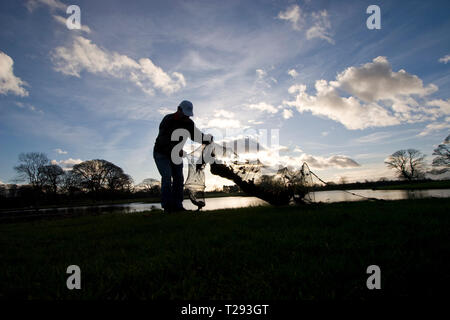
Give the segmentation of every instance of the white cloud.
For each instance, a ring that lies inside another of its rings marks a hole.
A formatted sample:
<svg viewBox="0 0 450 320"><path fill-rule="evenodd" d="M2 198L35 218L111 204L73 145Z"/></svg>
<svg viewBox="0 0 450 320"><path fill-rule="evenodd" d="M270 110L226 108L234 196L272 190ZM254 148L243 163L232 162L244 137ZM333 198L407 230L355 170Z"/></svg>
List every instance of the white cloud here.
<svg viewBox="0 0 450 320"><path fill-rule="evenodd" d="M327 81L323 80L318 80L315 85L316 91L316 96L306 94L306 86L302 86L294 88L290 87L290 92L298 92L295 101L284 101L283 103L289 106L296 107L299 112L310 111L313 115L323 116L339 122L349 129L362 129L374 126L384 126L397 124L401 123L396 118L389 114L387 110L376 104L364 105L357 98L351 97L346 98L340 96L335 88L329 85Z"/></svg>
<svg viewBox="0 0 450 320"><path fill-rule="evenodd" d="M249 123L256 125L262 124L265 122L258 120L257 120L252 119L248 120L248 124Z"/></svg>
<svg viewBox="0 0 450 320"><path fill-rule="evenodd" d="M57 15L53 15L54 19L61 24L65 26L66 26L66 24L67 18ZM82 25L80 30L87 33L91 33L91 32L90 28L86 25Z"/></svg>
<svg viewBox="0 0 450 320"><path fill-rule="evenodd" d="M299 159L303 162L305 162L312 168L316 168L321 169L333 167L338 168L351 168L360 167L360 164L355 161L347 156L343 155L334 155L327 158L319 156L314 156L307 154L302 154Z"/></svg>
<svg viewBox="0 0 450 320"><path fill-rule="evenodd" d="M205 127L208 128L224 128L222 129L229 128L238 128L242 127L240 121L235 119L229 119L215 118L208 121Z"/></svg>
<svg viewBox="0 0 450 320"><path fill-rule="evenodd" d="M284 109L282 113L284 119L288 119L292 117L293 117L293 111L289 109Z"/></svg>
<svg viewBox="0 0 450 320"><path fill-rule="evenodd" d="M66 10L68 6L58 0L28 0L26 4L25 5L30 12L31 12L36 8L39 6L44 5L48 6L51 10L57 10L55 9L62 10Z"/></svg>
<svg viewBox="0 0 450 320"><path fill-rule="evenodd" d="M444 130L448 130L450 127L450 117L445 118L445 122L436 122L428 124L423 131L418 134L418 136L425 136L431 134L432 132Z"/></svg>
<svg viewBox="0 0 450 320"><path fill-rule="evenodd" d="M318 80L315 84L316 94L312 96L306 92L306 86L301 84L292 85L288 91L292 94L296 94L295 100L282 102L288 106L296 107L299 112L309 111L316 115L326 117L339 122L349 129L362 129L370 127L380 127L399 124L405 122L412 123L421 121L434 120L439 116L445 113L448 107L448 101L434 100L428 103L431 106L435 106L439 108L422 107L413 96L422 98L436 91L438 87L432 84L425 87L421 79L402 70L394 72L385 57L376 57L371 63L367 63L359 67L350 67L338 74L335 81ZM344 91L348 96L341 96L339 91Z"/></svg>
<svg viewBox="0 0 450 320"><path fill-rule="evenodd" d="M318 38L325 40L332 44L335 43L330 34L331 24L329 20L328 12L325 10L320 11L312 13L313 21L313 25L306 32L306 36L308 40Z"/></svg>
<svg viewBox="0 0 450 320"><path fill-rule="evenodd" d="M84 162L80 159L75 159L69 158L69 159L57 161L58 160L52 160L51 163L57 165L58 165L66 171L72 169L74 165Z"/></svg>
<svg viewBox="0 0 450 320"><path fill-rule="evenodd" d="M408 96L413 95L424 96L436 91L437 87L432 84L426 87L423 86L422 80L415 75L411 75L402 69L397 72L393 71L391 66L386 57L379 56L369 63L364 64L360 67L350 67L338 74L336 81L330 82L334 86L340 88L361 99L367 102L373 102L379 100L391 100L395 101L403 96Z"/></svg>
<svg viewBox="0 0 450 320"><path fill-rule="evenodd" d="M295 78L299 75L297 71L294 69L290 69L287 73L293 78Z"/></svg>
<svg viewBox="0 0 450 320"><path fill-rule="evenodd" d="M10 93L20 96L28 96L29 94L27 90L23 87L28 84L27 83L14 75L13 66L14 62L12 58L3 52L0 51L0 94L6 95Z"/></svg>
<svg viewBox="0 0 450 320"><path fill-rule="evenodd" d="M168 115L166 114L174 113L175 111L170 109L166 107L162 107L158 109L157 112L163 115Z"/></svg>
<svg viewBox="0 0 450 320"><path fill-rule="evenodd" d="M291 22L293 30L301 30L304 20L303 14L301 8L297 5L292 5L292 6L288 8L284 11L279 12L277 17L279 18L277 19L285 20Z"/></svg>
<svg viewBox="0 0 450 320"><path fill-rule="evenodd" d="M157 89L159 89L165 93L170 94L177 91L186 86L186 83L183 75L177 72L173 72L172 75L173 79L165 72L159 67L154 64L151 60L147 58L139 59L139 63L141 67L141 71L144 75L144 80L149 79Z"/></svg>
<svg viewBox="0 0 450 320"><path fill-rule="evenodd" d="M239 119L235 119L234 116L235 116L233 112L227 111L220 108L216 113L215 111L213 118L205 117L195 117L194 120L195 124L200 128L206 128L227 129L242 129L245 127L241 123Z"/></svg>
<svg viewBox="0 0 450 320"><path fill-rule="evenodd" d="M279 81L273 77L269 77L267 71L266 71L263 69L256 69L256 76L257 74L256 84L266 88L271 88L273 83L277 83ZM263 90L263 94L267 94L264 92Z"/></svg>
<svg viewBox="0 0 450 320"><path fill-rule="evenodd" d="M59 148L53 150L58 154L67 154L68 152L63 150Z"/></svg>
<svg viewBox="0 0 450 320"><path fill-rule="evenodd" d="M435 100L428 101L427 104L429 106L434 106L439 108L438 112L436 113L439 115L450 115L450 99L445 100L439 99L433 99Z"/></svg>
<svg viewBox="0 0 450 320"><path fill-rule="evenodd" d="M307 22L309 20L308 24L310 25L306 32L306 38L309 40L316 38L319 38L327 41L332 44L336 43L331 37L330 28L331 30L331 25L328 14L327 10L324 10L311 13L311 18L307 20L307 15L304 14L301 9L298 5L293 5L288 8L284 11L279 12L277 18L283 20L291 22L293 30L300 31Z"/></svg>
<svg viewBox="0 0 450 320"><path fill-rule="evenodd" d="M278 112L278 109L272 105L268 104L264 102L259 102L261 103L253 104L246 104L245 106L249 108L250 109L258 110L264 112L272 113L273 114Z"/></svg>
<svg viewBox="0 0 450 320"><path fill-rule="evenodd" d="M233 118L234 118L234 113L232 112L221 109L220 109L216 111L215 114L216 117Z"/></svg>
<svg viewBox="0 0 450 320"><path fill-rule="evenodd" d="M256 73L259 80L260 79L264 78L267 74L267 72L262 69L256 69Z"/></svg>
<svg viewBox="0 0 450 320"><path fill-rule="evenodd" d="M448 55L447 55L443 57L442 56L439 60L439 62L447 64L445 63L448 63L450 60L450 54Z"/></svg>
<svg viewBox="0 0 450 320"><path fill-rule="evenodd" d="M33 112L40 114L44 114L44 112L33 105L29 103L15 102L15 103L19 108L23 109L27 109Z"/></svg>
<svg viewBox="0 0 450 320"><path fill-rule="evenodd" d="M110 52L99 47L90 40L80 36L75 37L71 47L57 47L52 51L51 56L55 70L64 74L79 77L82 71L86 71L95 74L101 74L129 80L139 87L144 92L150 95L154 95L154 89L158 89L166 94L170 94L176 92L186 85L184 77L181 73L176 72L172 72L171 76L147 58L142 58L138 62L125 55L122 55L116 52Z"/></svg>
<svg viewBox="0 0 450 320"><path fill-rule="evenodd" d="M186 54L184 54L182 59L178 67L184 70L197 71L195 72L202 71L209 71L218 70L222 68L222 67L218 61L211 61L203 57L199 52L191 50Z"/></svg>
<svg viewBox="0 0 450 320"><path fill-rule="evenodd" d="M372 143L381 141L392 137L392 133L390 132L378 132L360 137L354 140L357 143L364 143L362 144L368 143Z"/></svg>
<svg viewBox="0 0 450 320"><path fill-rule="evenodd" d="M328 157L318 156L307 154L299 147L295 146L292 153L300 154L295 156L289 155L291 149L289 147L277 144L273 145L267 145L268 141L263 141L262 136L256 135L240 135L216 142L220 144L225 142L227 147L236 151L238 156L241 161L253 161L258 160L262 162L268 170L277 170L282 167L293 167L299 170L303 162L307 162L310 167L318 169L335 168L340 168L344 169L360 167L359 163L347 156L343 155L333 155ZM235 146L237 146L238 150L234 150ZM218 151L216 154L220 154Z"/></svg>

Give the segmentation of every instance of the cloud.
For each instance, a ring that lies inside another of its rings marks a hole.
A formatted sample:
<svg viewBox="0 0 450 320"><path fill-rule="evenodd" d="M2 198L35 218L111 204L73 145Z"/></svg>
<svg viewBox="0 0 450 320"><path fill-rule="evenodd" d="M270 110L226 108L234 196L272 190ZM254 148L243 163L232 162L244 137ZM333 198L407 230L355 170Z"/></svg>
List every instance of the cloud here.
<svg viewBox="0 0 450 320"><path fill-rule="evenodd" d="M30 12L34 11L37 7L44 5L48 7L52 10L66 10L68 6L58 0L28 0L25 5Z"/></svg>
<svg viewBox="0 0 450 320"><path fill-rule="evenodd" d="M297 71L294 69L290 69L287 73L293 78L295 78L299 75Z"/></svg>
<svg viewBox="0 0 450 320"><path fill-rule="evenodd" d="M241 126L241 124L239 120L233 119L222 119L216 118L209 121L208 122L206 126L208 128L240 128Z"/></svg>
<svg viewBox="0 0 450 320"><path fill-rule="evenodd" d="M57 161L58 160L53 160L52 159L51 164L58 165L66 171L72 169L74 165L84 162L80 159L75 159L69 158L69 159Z"/></svg>
<svg viewBox="0 0 450 320"><path fill-rule="evenodd" d="M179 65L183 70L196 71L196 72L201 71L212 71L219 70L223 67L216 61L213 62L204 58L199 52L192 50L186 54L182 56L184 56Z"/></svg>
<svg viewBox="0 0 450 320"><path fill-rule="evenodd" d="M436 122L428 124L423 131L418 134L418 136L425 136L431 134L432 132L444 130L448 130L450 127L450 117L445 118L445 122Z"/></svg>
<svg viewBox="0 0 450 320"><path fill-rule="evenodd" d="M54 19L61 24L65 26L66 26L66 24L67 18L57 15L53 15ZM87 33L91 33L91 32L90 28L86 25L82 25L80 30ZM76 30L75 28L74 30Z"/></svg>
<svg viewBox="0 0 450 320"><path fill-rule="evenodd" d="M422 98L436 91L438 87L432 84L425 87L421 79L402 70L394 73L386 57L377 57L371 62L358 67L350 67L338 74L335 81L317 80L315 84L316 95L311 95L306 92L306 85L298 84L289 87L288 92L296 95L295 100L291 101L283 101L284 105L296 107L299 112L309 111L316 115L326 117L341 123L347 128L352 130L395 125L405 122L411 123L423 121L434 120L446 111L448 102L441 100L434 100L428 103L439 108L423 107L416 101L416 97ZM347 96L341 96L340 91L344 92Z"/></svg>
<svg viewBox="0 0 450 320"><path fill-rule="evenodd" d="M5 52L0 51L0 94L6 95L10 93L20 96L28 96L29 94L27 90L23 86L27 85L27 83L14 75L13 68L14 61L11 57L4 53Z"/></svg>
<svg viewBox="0 0 450 320"><path fill-rule="evenodd" d="M194 120L196 124L199 128L234 129L241 129L243 130L248 127L242 125L240 119L236 119L234 113L230 111L222 109L219 109L214 112L213 117L195 117Z"/></svg>
<svg viewBox="0 0 450 320"><path fill-rule="evenodd" d="M261 103L253 104L246 104L245 106L250 109L258 110L260 111L274 114L278 112L278 109L272 105L268 104L264 102L259 102Z"/></svg>
<svg viewBox="0 0 450 320"><path fill-rule="evenodd" d="M361 99L367 102L372 102L380 100L392 100L394 101L403 96L415 95L424 96L436 91L437 87L432 84L426 87L423 86L422 80L415 75L411 75L402 69L397 72L393 71L386 57L379 56L369 63L364 64L360 67L350 67L338 74L336 81L332 82L333 86L340 88Z"/></svg>
<svg viewBox="0 0 450 320"><path fill-rule="evenodd" d="M438 112L436 113L439 115L450 115L450 99L444 100L440 99L436 99L434 100L428 101L427 104L429 106L434 106L439 108Z"/></svg>
<svg viewBox="0 0 450 320"><path fill-rule="evenodd" d="M149 58L143 58L138 61L116 52L110 52L105 49L99 47L90 40L78 35L74 39L71 47L57 47L51 53L51 58L54 64L54 69L66 75L81 77L81 72L84 71L94 74L108 75L117 78L126 79L132 82L148 95L154 95L154 89L158 89L167 94L171 94L186 86L184 76L180 73L174 72L170 75L166 73L163 69L157 66Z"/></svg>
<svg viewBox="0 0 450 320"><path fill-rule="evenodd" d="M310 167L318 169L335 168L340 168L344 169L360 167L360 164L348 156L342 155L334 155L327 157L313 155L304 153L302 149L297 146L294 147L293 152L289 147L277 144L268 145L268 141L264 141L263 136L257 135L240 135L217 141L220 144L225 142L227 147L236 151L241 161L247 160L251 161L260 160L270 170L286 166L291 167L300 168L303 162L307 162ZM290 155L290 153L299 154L295 156ZM237 151L235 148L237 145Z"/></svg>
<svg viewBox="0 0 450 320"><path fill-rule="evenodd" d="M256 125L263 124L264 122L262 121L251 119L247 121L249 122L247 123L250 123Z"/></svg>
<svg viewBox="0 0 450 320"><path fill-rule="evenodd" d="M361 104L357 98L351 97L341 97L333 86L330 86L326 80L318 80L315 85L316 91L316 96L306 94L306 86L290 88L289 92L297 92L295 101L283 101L283 104L294 107L300 112L310 111L314 115L323 116L341 123L350 130L363 129L369 127L383 126L399 124L401 122L391 115L387 110L376 104L367 105Z"/></svg>
<svg viewBox="0 0 450 320"><path fill-rule="evenodd" d="M53 150L58 154L67 154L68 152L63 150L59 148Z"/></svg>
<svg viewBox="0 0 450 320"><path fill-rule="evenodd" d="M15 103L19 108L23 109L27 109L33 112L40 114L44 114L44 112L33 105L29 103L15 102Z"/></svg>
<svg viewBox="0 0 450 320"><path fill-rule="evenodd" d="M439 62L447 64L450 60L450 54L448 55L447 55L443 57L442 56L439 60Z"/></svg>
<svg viewBox="0 0 450 320"><path fill-rule="evenodd" d="M289 109L284 109L282 113L284 119L288 119L292 117L293 117L293 111Z"/></svg>
<svg viewBox="0 0 450 320"><path fill-rule="evenodd" d="M279 81L273 77L268 77L268 72L263 69L255 69L257 77L256 83L257 85L261 85L262 87L271 88L273 83L277 83Z"/></svg>
<svg viewBox="0 0 450 320"><path fill-rule="evenodd" d="M285 20L291 22L293 30L301 30L302 26L304 22L304 17L301 8L297 5L292 5L284 11L279 12L277 18L283 20Z"/></svg>
<svg viewBox="0 0 450 320"><path fill-rule="evenodd" d="M172 110L166 107L162 107L158 109L157 112L163 115L168 115L166 114L174 113L174 110Z"/></svg>
<svg viewBox="0 0 450 320"><path fill-rule="evenodd" d="M309 167L321 169L334 167L339 168L351 168L360 167L361 165L354 160L344 155L334 155L327 158L318 156L314 156L306 154L303 154L300 158L300 160L307 163Z"/></svg>
<svg viewBox="0 0 450 320"><path fill-rule="evenodd" d="M264 78L267 74L267 72L262 69L256 69L256 73L259 80L260 79Z"/></svg>
<svg viewBox="0 0 450 320"><path fill-rule="evenodd" d="M284 11L279 12L277 18L283 20L289 21L291 24L293 29L297 31L302 30L304 25L306 24L310 25L306 32L306 38L309 40L316 38L319 38L327 41L332 44L336 43L331 37L330 28L331 30L331 25L328 14L327 10L312 12L310 18L308 18L308 15L304 14L301 9L298 5L292 5Z"/></svg>
<svg viewBox="0 0 450 320"><path fill-rule="evenodd" d="M362 143L364 144L368 143L372 143L384 140L392 137L392 133L390 132L378 132L360 137L354 140L357 143Z"/></svg>
<svg viewBox="0 0 450 320"><path fill-rule="evenodd" d="M318 38L325 40L332 44L336 43L331 37L330 31L331 27L331 23L330 23L328 14L326 10L321 11L312 13L313 21L313 25L306 32L306 36L308 40Z"/></svg>
<svg viewBox="0 0 450 320"><path fill-rule="evenodd" d="M216 117L233 118L234 118L234 113L232 112L221 109L220 109L216 111L216 114L215 112Z"/></svg>

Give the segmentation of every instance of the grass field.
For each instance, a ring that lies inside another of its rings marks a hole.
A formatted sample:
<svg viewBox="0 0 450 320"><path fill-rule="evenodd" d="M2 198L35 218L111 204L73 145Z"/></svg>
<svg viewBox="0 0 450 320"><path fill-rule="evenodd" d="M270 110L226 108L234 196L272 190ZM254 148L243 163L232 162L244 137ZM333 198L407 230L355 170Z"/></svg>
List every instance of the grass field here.
<svg viewBox="0 0 450 320"><path fill-rule="evenodd" d="M129 215L115 214L7 224L0 225L0 298L33 299L286 299L362 299L425 296L439 296L449 288L450 260L448 256L450 249L450 199L423 199L416 200L323 204L304 207L263 207L195 213L178 213L166 216L161 211ZM73 264L81 266L81 290L66 289L66 267ZM381 268L381 290L368 290L366 268L374 264Z"/></svg>

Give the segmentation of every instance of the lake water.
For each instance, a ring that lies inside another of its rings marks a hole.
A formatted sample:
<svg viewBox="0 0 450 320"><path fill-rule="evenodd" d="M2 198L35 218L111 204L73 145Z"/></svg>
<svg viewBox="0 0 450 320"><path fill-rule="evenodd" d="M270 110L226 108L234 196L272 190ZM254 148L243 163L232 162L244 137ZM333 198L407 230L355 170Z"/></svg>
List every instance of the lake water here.
<svg viewBox="0 0 450 320"><path fill-rule="evenodd" d="M357 201L366 200L366 198L350 194L349 192L357 194L362 196L386 200L413 199L434 197L439 198L450 197L450 189L418 190L411 191L403 190L378 190L365 189L361 190L348 190L348 192L339 190L335 191L320 191L314 193L314 202L327 202L325 203L348 201ZM116 212L131 213L142 212L150 210L161 209L160 203L147 203L137 202L135 203L109 205L89 206L85 206L66 208L58 208L40 209L37 214L80 214L101 213ZM235 197L228 197L206 198L206 205L201 211L221 209L268 205L267 202L255 197L233 196ZM186 209L195 210L198 208L192 204L190 200L186 200L182 203ZM21 215L28 212L32 214L36 214L35 210L22 210L9 213Z"/></svg>

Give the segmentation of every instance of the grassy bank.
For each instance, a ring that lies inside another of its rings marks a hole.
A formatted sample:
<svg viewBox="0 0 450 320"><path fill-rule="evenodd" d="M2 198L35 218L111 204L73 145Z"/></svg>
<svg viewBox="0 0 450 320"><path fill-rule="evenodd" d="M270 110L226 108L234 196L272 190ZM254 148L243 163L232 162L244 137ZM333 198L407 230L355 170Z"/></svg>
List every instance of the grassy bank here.
<svg viewBox="0 0 450 320"><path fill-rule="evenodd" d="M0 298L42 299L87 299L100 298L113 299L154 298L203 299L326 299L332 298L357 299L383 297L432 296L448 289L450 262L447 258L450 247L450 199L423 199L417 200L323 204L306 207L265 207L215 211L196 214L179 213L167 216L159 212L127 215L115 214L0 225ZM366 289L366 268L373 263L381 267L382 289L376 292ZM72 264L80 266L82 274L82 289L70 291L66 288L66 267Z"/></svg>

